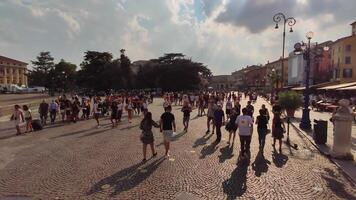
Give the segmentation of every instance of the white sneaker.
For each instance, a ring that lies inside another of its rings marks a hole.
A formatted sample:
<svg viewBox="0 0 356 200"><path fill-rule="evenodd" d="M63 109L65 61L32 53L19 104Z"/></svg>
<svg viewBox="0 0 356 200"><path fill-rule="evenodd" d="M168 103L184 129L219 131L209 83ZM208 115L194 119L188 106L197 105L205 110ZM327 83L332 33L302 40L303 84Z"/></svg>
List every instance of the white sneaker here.
<svg viewBox="0 0 356 200"><path fill-rule="evenodd" d="M98 125L97 128L100 128L102 126Z"/></svg>

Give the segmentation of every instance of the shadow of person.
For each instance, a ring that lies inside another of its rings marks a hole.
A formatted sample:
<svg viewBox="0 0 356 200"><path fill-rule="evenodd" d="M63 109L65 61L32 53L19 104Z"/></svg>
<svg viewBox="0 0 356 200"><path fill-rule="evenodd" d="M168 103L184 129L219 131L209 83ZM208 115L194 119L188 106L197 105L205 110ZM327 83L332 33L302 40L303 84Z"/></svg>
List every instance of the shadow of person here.
<svg viewBox="0 0 356 200"><path fill-rule="evenodd" d="M214 135L212 134L206 135L206 133L203 137L199 138L195 141L193 146L191 147L195 148L202 145L205 145L208 140Z"/></svg>
<svg viewBox="0 0 356 200"><path fill-rule="evenodd" d="M327 172L327 174L323 174L322 177L327 183L328 186L335 195L341 199L356 199L356 196L348 191L346 189L345 181L344 181L339 177L341 176L337 176L333 170L326 168L323 169Z"/></svg>
<svg viewBox="0 0 356 200"><path fill-rule="evenodd" d="M220 149L221 155L217 156L219 157L219 162L222 163L226 161L227 159L231 159L234 155L233 154L233 150L234 144L232 144L230 148L230 145L228 145Z"/></svg>
<svg viewBox="0 0 356 200"><path fill-rule="evenodd" d="M255 172L255 174L258 178L259 177L263 174L261 173L266 173L268 170L268 168L271 163L270 161L265 158L262 151L260 150L256 156L255 160L252 164L252 168Z"/></svg>
<svg viewBox="0 0 356 200"><path fill-rule="evenodd" d="M207 156L212 154L218 149L217 144L218 146L218 142L214 142L209 145L203 147L201 151L201 156L198 158L203 159Z"/></svg>
<svg viewBox="0 0 356 200"><path fill-rule="evenodd" d="M222 183L223 190L226 195L227 193L228 198L226 199L236 199L236 197L240 197L241 196L246 192L247 188L246 182L247 180L247 172L250 161L247 157L243 159L239 159L237 166L231 174L230 178L226 180Z"/></svg>
<svg viewBox="0 0 356 200"><path fill-rule="evenodd" d="M273 152L272 156L273 162L274 163L276 167L281 168L287 163L288 159L289 158L285 155L281 153L279 153L275 150L277 149L274 149Z"/></svg>
<svg viewBox="0 0 356 200"><path fill-rule="evenodd" d="M113 188L113 192L109 195L112 197L117 195L124 191L130 190L139 184L150 176L158 167L165 159L165 156L153 161L154 162L144 164L143 162L138 163L130 167L124 169L112 175L101 180L92 186L90 190L87 193L88 196L98 193L108 188Z"/></svg>
<svg viewBox="0 0 356 200"><path fill-rule="evenodd" d="M188 131L182 131L179 133L177 133L172 136L172 141L177 141L180 137L184 136L187 132Z"/></svg>

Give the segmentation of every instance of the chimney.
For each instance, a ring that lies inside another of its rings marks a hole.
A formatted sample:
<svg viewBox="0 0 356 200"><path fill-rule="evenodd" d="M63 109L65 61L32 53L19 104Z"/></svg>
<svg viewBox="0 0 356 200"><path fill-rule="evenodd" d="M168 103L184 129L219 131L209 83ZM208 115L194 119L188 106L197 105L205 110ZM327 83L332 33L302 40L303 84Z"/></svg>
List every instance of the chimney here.
<svg viewBox="0 0 356 200"><path fill-rule="evenodd" d="M353 26L352 27L352 35L356 35L356 21L355 21L349 25Z"/></svg>

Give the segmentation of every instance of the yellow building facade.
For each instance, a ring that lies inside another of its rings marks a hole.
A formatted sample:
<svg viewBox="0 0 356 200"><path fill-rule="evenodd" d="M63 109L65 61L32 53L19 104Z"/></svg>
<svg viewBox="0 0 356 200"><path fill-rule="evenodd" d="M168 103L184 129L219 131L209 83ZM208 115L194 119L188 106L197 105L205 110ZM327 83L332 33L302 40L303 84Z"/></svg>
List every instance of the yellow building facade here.
<svg viewBox="0 0 356 200"><path fill-rule="evenodd" d="M27 63L13 59L3 56L0 55L0 84L15 84L20 86L25 85L23 86L28 86L27 73Z"/></svg>
<svg viewBox="0 0 356 200"><path fill-rule="evenodd" d="M274 73L275 74L279 77L278 78L277 82L274 83L273 87L277 89L283 88L283 87L288 85L288 58L284 58L283 61L283 82L285 83L282 83L282 59L274 60L276 61L269 62L265 65L266 67L266 72L267 76L271 77ZM272 86L271 79L269 78L265 79L267 80L266 85L268 85Z"/></svg>
<svg viewBox="0 0 356 200"><path fill-rule="evenodd" d="M333 81L339 81L342 83L352 82L356 81L356 21L351 24L352 28L352 35L339 39L332 43L331 48L331 63L333 71Z"/></svg>

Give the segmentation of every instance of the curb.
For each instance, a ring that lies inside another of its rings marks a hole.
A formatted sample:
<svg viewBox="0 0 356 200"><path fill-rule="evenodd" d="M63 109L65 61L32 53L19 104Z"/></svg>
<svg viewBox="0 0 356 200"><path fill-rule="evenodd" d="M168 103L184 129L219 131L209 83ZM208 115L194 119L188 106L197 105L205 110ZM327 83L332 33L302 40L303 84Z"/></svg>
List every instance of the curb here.
<svg viewBox="0 0 356 200"><path fill-rule="evenodd" d="M303 135L303 137L307 139L320 153L322 155L326 157L342 171L346 178L354 184L356 184L356 180L354 180L350 174L346 171L344 170L342 166L341 166L336 162L333 159L330 154L328 154L321 150L318 145L316 145L314 141L302 130L298 127L296 126L292 123L290 123L296 130L299 133ZM272 104L267 99L263 98L268 104L272 106Z"/></svg>
<svg viewBox="0 0 356 200"><path fill-rule="evenodd" d="M328 154L322 150L320 149L318 145L316 145L314 141L310 139L310 136L309 136L302 130L298 127L296 126L292 123L290 123L296 130L299 133L303 135L303 137L307 139L321 154L322 155L326 157L342 171L349 181L350 181L354 184L356 184L356 180L353 179L351 175L347 171L343 169L343 167L338 164L338 163L334 161L330 154Z"/></svg>

